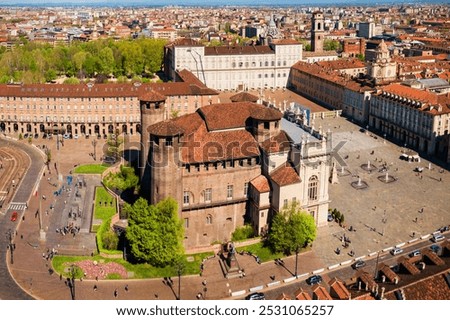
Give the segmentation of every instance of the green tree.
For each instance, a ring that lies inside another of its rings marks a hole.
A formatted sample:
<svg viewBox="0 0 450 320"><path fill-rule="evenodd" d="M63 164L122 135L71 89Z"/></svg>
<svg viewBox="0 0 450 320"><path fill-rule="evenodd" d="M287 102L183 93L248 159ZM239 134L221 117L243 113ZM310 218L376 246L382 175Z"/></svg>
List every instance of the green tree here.
<svg viewBox="0 0 450 320"><path fill-rule="evenodd" d="M307 213L302 211L298 203L293 203L274 216L267 241L272 250L276 252L282 252L286 254L290 254L314 241L317 232L315 224L314 217Z"/></svg>
<svg viewBox="0 0 450 320"><path fill-rule="evenodd" d="M178 216L178 206L176 201L172 198L168 198L155 205L149 205L145 199L139 198L133 205L125 204L124 210L129 216L128 221L129 225L126 231L126 237L129 243L131 250L131 254L139 261L148 263L154 266L161 267L177 263L184 252L182 244L183 234L183 228L180 220Z"/></svg>
<svg viewBox="0 0 450 320"><path fill-rule="evenodd" d="M119 238L117 234L114 231L110 230L109 230L102 235L102 242L105 249L110 250L115 250L118 248Z"/></svg>
<svg viewBox="0 0 450 320"><path fill-rule="evenodd" d="M341 45L339 41L330 39L325 39L324 42L323 46L324 50L330 51L335 50L337 51L341 49Z"/></svg>
<svg viewBox="0 0 450 320"><path fill-rule="evenodd" d="M113 51L110 47L106 47L102 49L101 49L99 53L99 68L98 72L103 74L108 75L112 74L115 68L115 63Z"/></svg>
<svg viewBox="0 0 450 320"><path fill-rule="evenodd" d="M134 188L138 185L139 181L138 177L135 173L133 167L120 166L120 171L114 174L110 173L105 179L105 183L108 188L114 188L123 191L129 189Z"/></svg>

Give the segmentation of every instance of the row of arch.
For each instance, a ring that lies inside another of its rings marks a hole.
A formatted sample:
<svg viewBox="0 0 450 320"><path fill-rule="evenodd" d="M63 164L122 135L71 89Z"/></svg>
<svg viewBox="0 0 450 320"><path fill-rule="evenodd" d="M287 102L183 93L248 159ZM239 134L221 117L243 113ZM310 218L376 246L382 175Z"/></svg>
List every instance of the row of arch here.
<svg viewBox="0 0 450 320"><path fill-rule="evenodd" d="M116 124L112 124L104 125L96 124L92 126L84 124L78 124L74 125L70 124L65 125L51 124L33 124L29 123L23 124L16 123L8 124L4 122L0 122L0 129L2 132L13 133L34 133L32 134L41 133L58 133L81 134L93 134L97 135L102 134L108 134L115 133L118 129L120 133L131 134L141 133L141 124L130 125L124 124L120 125Z"/></svg>

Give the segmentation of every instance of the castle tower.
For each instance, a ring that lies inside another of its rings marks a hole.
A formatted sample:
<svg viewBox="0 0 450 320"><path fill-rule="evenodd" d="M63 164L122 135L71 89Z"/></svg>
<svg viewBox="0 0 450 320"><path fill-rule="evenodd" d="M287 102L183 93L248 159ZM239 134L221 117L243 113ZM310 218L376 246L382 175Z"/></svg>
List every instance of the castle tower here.
<svg viewBox="0 0 450 320"><path fill-rule="evenodd" d="M149 190L150 175L149 166L150 136L149 137L148 127L153 124L163 121L165 112L165 96L162 95L154 91L144 92L140 97L141 128L141 141L140 160L139 164L141 183L141 190L145 195Z"/></svg>
<svg viewBox="0 0 450 320"><path fill-rule="evenodd" d="M150 150L149 154L150 174L150 203L155 204L169 196L173 197L179 204L182 203L182 168L180 164L181 160L180 148L181 146L181 138L183 135L183 130L170 121L162 121L150 126L148 129L150 136ZM179 213L181 213L181 206L179 206Z"/></svg>
<svg viewBox="0 0 450 320"><path fill-rule="evenodd" d="M261 143L271 137L278 135L280 132L280 122L282 115L279 111L275 109L270 107L257 109L251 113L251 117L253 121L253 135L258 142Z"/></svg>
<svg viewBox="0 0 450 320"><path fill-rule="evenodd" d="M322 12L318 11L313 13L311 23L312 21L311 38L311 48L313 52L322 52L323 50L323 42L325 33L324 26L324 17Z"/></svg>

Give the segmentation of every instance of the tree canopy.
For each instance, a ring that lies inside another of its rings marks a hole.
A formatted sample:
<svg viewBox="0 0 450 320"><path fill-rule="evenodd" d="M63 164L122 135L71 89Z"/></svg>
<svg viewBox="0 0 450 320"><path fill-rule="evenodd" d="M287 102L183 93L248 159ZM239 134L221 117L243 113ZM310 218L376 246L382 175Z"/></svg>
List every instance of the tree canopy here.
<svg viewBox="0 0 450 320"><path fill-rule="evenodd" d="M129 225L126 231L126 237L129 242L131 249L131 253L139 262L146 262L154 266L162 267L169 265L173 265L179 261L184 252L182 242L184 231L180 220L178 216L178 206L176 201L172 198L168 198L155 205L149 205L145 199L139 198L133 205L125 204L124 209L129 217L128 221Z"/></svg>
<svg viewBox="0 0 450 320"><path fill-rule="evenodd" d="M53 47L47 44L41 44L34 42L26 42L14 45L10 51L0 50L0 83L6 83L12 80L17 82L32 83L45 83L56 79L60 76L84 78L101 75L118 77L123 76L130 78L137 76L149 76L157 72L161 69L166 41L161 39L148 39L143 38L135 40L128 40L114 41L108 39L85 42L72 42L70 46L60 45Z"/></svg>
<svg viewBox="0 0 450 320"><path fill-rule="evenodd" d="M274 216L267 240L270 247L276 252L282 252L286 254L290 254L302 247L304 247L316 239L316 229L314 217L307 213L302 211L298 203L292 203L291 205L284 209Z"/></svg>

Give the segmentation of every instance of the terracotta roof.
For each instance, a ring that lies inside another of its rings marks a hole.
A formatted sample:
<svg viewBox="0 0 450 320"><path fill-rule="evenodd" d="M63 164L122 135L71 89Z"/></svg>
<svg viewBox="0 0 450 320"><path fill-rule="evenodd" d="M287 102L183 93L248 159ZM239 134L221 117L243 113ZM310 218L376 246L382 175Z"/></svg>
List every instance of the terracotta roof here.
<svg viewBox="0 0 450 320"><path fill-rule="evenodd" d="M185 82L202 87L206 86L190 71L186 69L184 69L182 70L177 72L178 75L183 82Z"/></svg>
<svg viewBox="0 0 450 320"><path fill-rule="evenodd" d="M252 110L251 115L252 118L256 120L269 121L274 121L279 120L283 117L280 111L274 108L269 107L265 107L263 108L259 108Z"/></svg>
<svg viewBox="0 0 450 320"><path fill-rule="evenodd" d="M165 101L166 99L166 97L153 90L150 91L142 93L139 98L141 101L156 102Z"/></svg>
<svg viewBox="0 0 450 320"><path fill-rule="evenodd" d="M276 300L291 300L291 298L287 295L285 293L281 293Z"/></svg>
<svg viewBox="0 0 450 320"><path fill-rule="evenodd" d="M366 66L363 62L358 59L337 59L339 60L328 61L324 61L318 62L319 65L325 68L330 68L334 70L350 69L359 68L366 68Z"/></svg>
<svg viewBox="0 0 450 320"><path fill-rule="evenodd" d="M343 300L349 300L351 297L350 293L342 281L336 278L333 278L333 279L329 281L330 291L332 296L338 299Z"/></svg>
<svg viewBox="0 0 450 320"><path fill-rule="evenodd" d="M279 134L275 136L269 138L262 143L261 146L267 153L278 153L278 152L290 150L290 146L292 142L292 139L287 135L285 131L281 130Z"/></svg>
<svg viewBox="0 0 450 320"><path fill-rule="evenodd" d="M169 120L165 121L164 121L156 123L148 127L147 130L150 134L158 136L175 136L183 134L183 129L177 126L172 122Z"/></svg>
<svg viewBox="0 0 450 320"><path fill-rule="evenodd" d="M270 187L268 179L263 175L260 175L258 176L249 182L255 187L256 191L257 190L261 193L266 193L270 191Z"/></svg>
<svg viewBox="0 0 450 320"><path fill-rule="evenodd" d="M253 110L261 108L265 108L264 106L249 102L240 102L238 103L225 103L205 106L199 109L199 112L204 116L206 124L209 130L221 130L237 128L243 128L246 126L246 122L252 113Z"/></svg>
<svg viewBox="0 0 450 320"><path fill-rule="evenodd" d="M380 263L378 267L379 272L386 276L387 279L391 282L400 281L400 277L387 265L384 263Z"/></svg>
<svg viewBox="0 0 450 320"><path fill-rule="evenodd" d="M282 186L293 184L301 182L301 180L298 174L294 168L290 163L287 162L281 166L273 171L270 175L271 178L277 185Z"/></svg>
<svg viewBox="0 0 450 320"><path fill-rule="evenodd" d="M166 121L172 123L172 129L171 133L180 131L184 133L181 142L181 158L184 163L195 163L214 162L232 159L239 159L257 156L259 155L259 146L252 134L243 128L235 130L223 131L208 131L205 121L198 109L196 113L186 115L172 120ZM209 105L210 113L214 113L214 109L220 110L221 104Z"/></svg>
<svg viewBox="0 0 450 320"><path fill-rule="evenodd" d="M314 300L333 300L329 293L328 292L325 287L320 284L316 284L312 287Z"/></svg>
<svg viewBox="0 0 450 320"><path fill-rule="evenodd" d="M230 97L230 100L233 102L252 102L256 103L257 102L259 98L256 96L247 92L240 92Z"/></svg>
<svg viewBox="0 0 450 320"><path fill-rule="evenodd" d="M85 84L72 85L64 84L40 84L18 85L0 84L0 96L13 97L28 97L63 98L94 98L139 97L149 92L156 92L164 96L193 95L218 95L217 91L205 87L201 87L184 82L173 82L171 83L131 84L132 83L120 84L115 83L101 84L90 84L90 87Z"/></svg>
<svg viewBox="0 0 450 320"><path fill-rule="evenodd" d="M422 103L419 105L411 106L422 111L433 114L441 114L450 113L450 95L440 95L427 91L413 88L399 84L390 84L382 88L382 92L380 94L385 96L388 98L396 99L396 95L400 98L405 98L404 104L408 103L408 99L414 101L418 101ZM387 95L391 93L391 96Z"/></svg>
<svg viewBox="0 0 450 320"><path fill-rule="evenodd" d="M310 294L304 291L303 288L298 289L295 294L295 299L298 300L312 300Z"/></svg>

